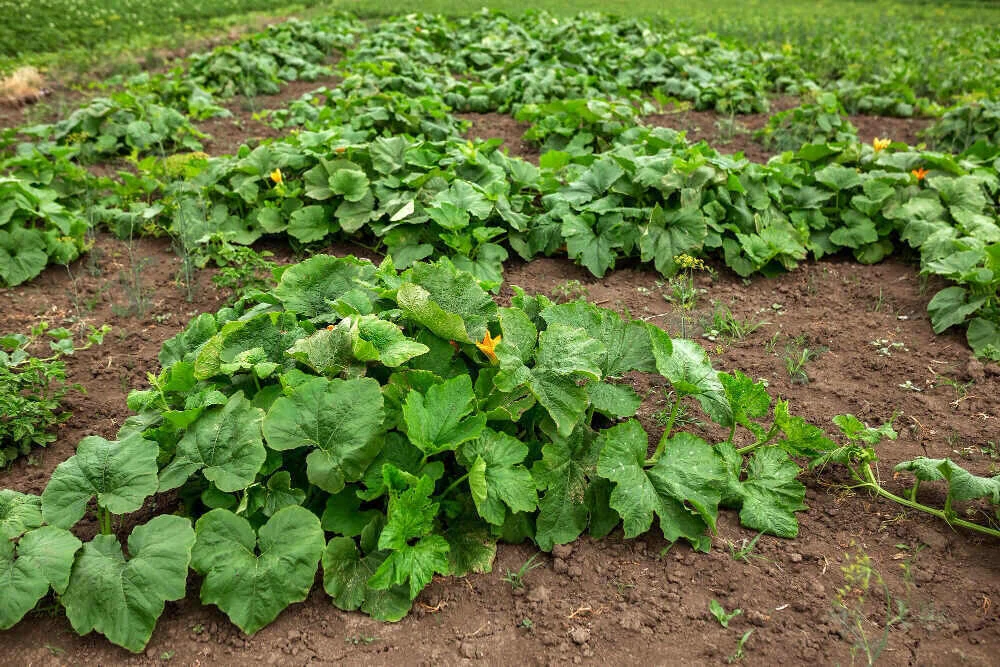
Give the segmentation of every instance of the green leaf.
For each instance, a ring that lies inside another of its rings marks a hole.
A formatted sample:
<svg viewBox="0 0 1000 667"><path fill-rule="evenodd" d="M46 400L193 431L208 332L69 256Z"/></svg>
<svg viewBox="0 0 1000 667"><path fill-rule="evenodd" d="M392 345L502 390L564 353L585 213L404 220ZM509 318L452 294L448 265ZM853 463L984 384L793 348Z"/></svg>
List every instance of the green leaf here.
<svg viewBox="0 0 1000 667"><path fill-rule="evenodd" d="M324 588L338 608L350 611L359 609L378 620L395 622L406 616L412 605L407 586L393 586L386 590L377 590L368 586L368 581L388 555L387 552L376 552L363 557L353 539L346 537L336 537L331 539L322 556Z"/></svg>
<svg viewBox="0 0 1000 667"><path fill-rule="evenodd" d="M497 539L491 535L490 531L481 521L471 518L450 523L444 537L449 545L449 560L451 575L457 577L464 577L471 573L491 573L497 550Z"/></svg>
<svg viewBox="0 0 1000 667"><path fill-rule="evenodd" d="M52 526L46 526L23 533L17 541L0 527L0 588L5 592L0 599L0 630L11 628L27 614L49 590L50 586L60 595L66 590L75 556L81 545L81 541L66 530Z"/></svg>
<svg viewBox="0 0 1000 667"><path fill-rule="evenodd" d="M564 304L550 306L542 311L541 315L548 325L559 324L585 329L589 336L604 345L605 351L600 362L602 374L606 377L620 376L632 370L651 372L655 371L655 360L647 331L646 325L636 321L626 321L616 312L598 307L585 301L576 301Z"/></svg>
<svg viewBox="0 0 1000 667"><path fill-rule="evenodd" d="M108 640L133 652L141 652L148 642L166 601L178 600L184 597L195 534L188 519L172 515L161 515L134 529L128 540L128 560L117 539L111 535L96 535L92 542L85 544L73 568L68 587L60 600L76 633L83 635L95 630L106 636Z"/></svg>
<svg viewBox="0 0 1000 667"><path fill-rule="evenodd" d="M291 359L285 354L295 341L306 334L306 330L299 326L295 314L291 312L263 312L248 319L227 322L216 335L202 346L194 363L195 377L201 380L208 379L218 375L231 375L244 371L253 371L257 377L265 377L273 372L280 366L292 366Z"/></svg>
<svg viewBox="0 0 1000 667"><path fill-rule="evenodd" d="M424 393L412 390L407 394L403 409L407 435L412 443L428 456L448 450L455 450L460 444L477 438L485 426L486 416L480 413L470 416L477 405L471 379L468 375L461 375L433 386Z"/></svg>
<svg viewBox="0 0 1000 667"><path fill-rule="evenodd" d="M903 470L913 471L918 480L925 481L934 481L942 479L948 481L948 495L952 501L967 501L982 498L990 498L995 504L1000 496L1000 475L993 477L982 477L974 475L949 459L931 459L922 457L901 463L894 468L898 471Z"/></svg>
<svg viewBox="0 0 1000 667"><path fill-rule="evenodd" d="M202 313L191 320L184 331L169 339L162 346L158 356L161 367L167 368L180 361L194 361L198 349L217 333L216 317L210 313Z"/></svg>
<svg viewBox="0 0 1000 667"><path fill-rule="evenodd" d="M752 430L756 436L763 435L758 432L759 428L750 420L754 418L761 418L766 416L770 407L771 399L764 382L754 382L752 378L737 370L731 374L725 373L719 373L718 377L724 389L735 422Z"/></svg>
<svg viewBox="0 0 1000 667"><path fill-rule="evenodd" d="M566 213L561 226L561 233L566 241L568 255L579 262L598 278L603 277L608 270L614 267L616 255L608 235L595 233L593 226L586 221L593 220L593 215L580 216Z"/></svg>
<svg viewBox="0 0 1000 667"><path fill-rule="evenodd" d="M434 204L441 206L449 206L481 220L487 218L493 210L493 204L488 200L477 186L464 180L455 179L447 189L439 192L433 199Z"/></svg>
<svg viewBox="0 0 1000 667"><path fill-rule="evenodd" d="M718 373L712 366L707 352L699 345L693 341L685 339L672 340L672 352L666 356L655 344L656 362L658 372L668 379L679 396L694 396L708 415L717 423L723 426L730 426L733 422L732 412Z"/></svg>
<svg viewBox="0 0 1000 667"><path fill-rule="evenodd" d="M592 338L585 330L555 322L540 334L538 348L535 355L535 369L552 373L562 376L579 376L597 381L602 378L601 362L605 361L606 349L602 343Z"/></svg>
<svg viewBox="0 0 1000 667"><path fill-rule="evenodd" d="M329 181L330 190L335 194L342 195L344 199L350 202L357 202L364 198L368 191L369 180L362 170L350 169L339 169L330 176Z"/></svg>
<svg viewBox="0 0 1000 667"><path fill-rule="evenodd" d="M349 537L360 536L365 527L377 516L381 514L378 510L361 510L361 501L354 488L346 488L339 493L332 495L327 499L325 509L321 518L322 527L326 531Z"/></svg>
<svg viewBox="0 0 1000 667"><path fill-rule="evenodd" d="M879 240L879 235L874 222L869 218L856 211L849 209L841 212L841 221L842 225L829 234L829 240L840 246L852 248L860 248L866 244L870 244Z"/></svg>
<svg viewBox="0 0 1000 667"><path fill-rule="evenodd" d="M604 158L594 162L580 178L572 183L560 193L564 201L574 205L583 205L603 195L625 172L610 158Z"/></svg>
<svg viewBox="0 0 1000 667"><path fill-rule="evenodd" d="M429 352L428 347L405 336L396 324L372 316L363 316L357 319L349 318L340 324L349 326L353 336L353 354L359 361L380 361L384 366L397 367L413 358Z"/></svg>
<svg viewBox="0 0 1000 667"><path fill-rule="evenodd" d="M312 448L306 459L308 477L311 483L330 493L339 493L346 483L360 480L365 470L378 454L382 445L384 410L379 382L369 377L349 380L313 378L295 387L290 396L278 398L264 417L263 431L268 446L280 452L303 447Z"/></svg>
<svg viewBox="0 0 1000 667"><path fill-rule="evenodd" d="M860 186L862 183L862 179L857 170L848 168L838 164L832 163L813 173L813 177L819 182L827 186L836 191L841 191Z"/></svg>
<svg viewBox="0 0 1000 667"><path fill-rule="evenodd" d="M805 421L802 417L790 415L788 401L777 400L774 410L774 424L779 427L785 437L775 443L792 456L803 456L812 458L836 448L836 444L827 437L823 430Z"/></svg>
<svg viewBox="0 0 1000 667"><path fill-rule="evenodd" d="M379 549L392 551L368 581L368 585L379 590L388 590L393 587L409 583L409 594L411 600L429 583L434 573L447 574L451 571L448 558L449 546L443 536L431 534L440 505L429 498L434 490L434 480L427 476L415 477L388 464L383 467L383 474L389 491L388 520L378 540Z"/></svg>
<svg viewBox="0 0 1000 667"><path fill-rule="evenodd" d="M339 258L326 255L316 255L285 270L278 285L272 290L272 294L281 301L286 309L307 318L322 316L332 311L330 303L340 298L352 290L373 279L376 267L370 262L352 257Z"/></svg>
<svg viewBox="0 0 1000 667"><path fill-rule="evenodd" d="M534 464L531 471L537 490L546 492L540 498L536 529L536 542L542 550L550 551L553 545L572 542L586 529L591 512L589 490L591 478L596 477L596 466L599 450L594 433L588 428L580 426L568 438L555 434L551 442L542 448L542 459Z"/></svg>
<svg viewBox="0 0 1000 667"><path fill-rule="evenodd" d="M355 370L360 371L363 366L355 357L353 338L350 331L343 327L331 329L320 329L311 335L297 340L287 351L290 356L320 374L330 377L335 377L344 373L350 374Z"/></svg>
<svg viewBox="0 0 1000 667"><path fill-rule="evenodd" d="M204 577L201 589L201 601L205 604L216 604L244 633L253 634L270 623L290 604L303 601L312 587L318 563L326 545L319 519L311 512L299 506L290 506L278 511L255 533L249 522L227 510L215 509L202 516L196 524L197 541L192 554L192 567Z"/></svg>
<svg viewBox="0 0 1000 667"><path fill-rule="evenodd" d="M522 464L528 454L528 446L504 433L486 429L478 439L463 444L458 452L458 461L469 470L469 484L473 500L479 515L489 523L499 526L504 523L507 513L505 507L514 512L532 512L537 508L538 497L534 482L529 471Z"/></svg>
<svg viewBox="0 0 1000 667"><path fill-rule="evenodd" d="M309 205L294 211L291 215L287 229L287 233L301 243L311 243L323 240L331 230L329 216L327 211L322 205Z"/></svg>
<svg viewBox="0 0 1000 667"><path fill-rule="evenodd" d="M157 491L157 457L159 449L156 443L144 439L139 435L133 434L120 441L109 441L97 436L87 436L80 441L75 455L57 466L42 495L42 509L45 523L68 529L83 517L90 499L96 495L98 505L116 515L126 514L140 509L145 499Z"/></svg>
<svg viewBox="0 0 1000 667"><path fill-rule="evenodd" d="M406 281L400 287L397 294L397 302L406 317L426 327L441 338L463 342L481 341L487 330L487 323L497 317L497 306L491 297L479 284L475 277L466 272L457 270L449 260L443 259L432 264L418 264L404 274Z"/></svg>
<svg viewBox="0 0 1000 667"><path fill-rule="evenodd" d="M769 447L755 451L748 464L747 477L739 486L741 503L740 516L741 524L748 528L786 538L795 538L799 532L795 513L808 508L804 505L805 487L797 478L801 470L782 448ZM733 447L727 443L719 447Z"/></svg>
<svg viewBox="0 0 1000 667"><path fill-rule="evenodd" d="M390 590L409 581L409 594L411 601L429 584L435 573L445 575L450 574L450 565L448 556L450 547L447 541L440 535L431 535L420 538L415 544L403 546L398 550L393 550L368 581L370 587L380 590Z"/></svg>
<svg viewBox="0 0 1000 667"><path fill-rule="evenodd" d="M301 489L292 487L291 474L286 470L282 470L275 473L268 478L266 486L258 485L252 487L250 495L253 499L254 506L260 509L266 517L272 516L283 508L302 504L306 497L306 492Z"/></svg>
<svg viewBox="0 0 1000 667"><path fill-rule="evenodd" d="M45 250L45 242L43 234L39 230L16 227L10 232L0 229L0 278L8 286L15 286L36 277L44 269L48 262L48 256Z"/></svg>
<svg viewBox="0 0 1000 667"><path fill-rule="evenodd" d="M927 306L934 332L938 334L953 326L961 324L971 315L977 312L986 302L986 296L972 297L966 288L958 286L951 286L936 293Z"/></svg>
<svg viewBox="0 0 1000 667"><path fill-rule="evenodd" d="M970 320L967 332L967 339L970 346L977 357L983 357L1000 363L1000 323L977 317Z"/></svg>
<svg viewBox="0 0 1000 667"><path fill-rule="evenodd" d="M657 271L665 275L673 275L678 268L674 258L682 254L697 254L708 233L706 220L697 207L682 208L667 212L657 204L652 210L649 221L642 229L640 240L641 258L643 262L653 261Z"/></svg>
<svg viewBox="0 0 1000 667"><path fill-rule="evenodd" d="M630 386L602 383L587 384L587 390L591 404L595 411L614 419L620 419L634 416L642 402L642 398Z"/></svg>
<svg viewBox="0 0 1000 667"><path fill-rule="evenodd" d="M568 437L581 422L589 404L589 395L585 386L579 386L573 375L562 375L546 370L535 370L531 372L528 386L540 405L544 407L555 424L561 436Z"/></svg>
<svg viewBox="0 0 1000 667"><path fill-rule="evenodd" d="M456 313L449 313L432 300L431 294L420 286L410 283L404 283L397 292L397 300L398 304L406 316L424 326L436 335L445 339L461 342L472 342L464 321L461 316Z"/></svg>
<svg viewBox="0 0 1000 667"><path fill-rule="evenodd" d="M683 536L700 550L706 550L711 543L705 535L706 527L714 531L723 484L726 479L726 471L721 460L707 443L687 433L681 433L668 440L663 454L652 468L645 468L648 440L647 434L637 421L630 420L622 424L602 431L598 439L601 455L596 469L600 476L615 482L609 504L622 516L626 538L635 537L649 530L655 514L659 519L664 538L672 542Z"/></svg>
<svg viewBox="0 0 1000 667"><path fill-rule="evenodd" d="M35 495L25 494L9 489L0 489L0 541L16 538L29 530L41 526L42 522L41 497Z"/></svg>
<svg viewBox="0 0 1000 667"><path fill-rule="evenodd" d="M946 459L936 459L921 456L909 461L905 461L898 464L894 467L895 472L906 471L913 472L917 480L924 481L935 481L945 479L940 467L945 463Z"/></svg>
<svg viewBox="0 0 1000 667"><path fill-rule="evenodd" d="M261 431L264 411L254 407L240 391L230 397L225 406L207 409L187 430L183 438L178 442L174 459L160 472L159 487L160 492L179 487L189 479L191 475L200 470L205 477L223 492L233 492L245 489L254 481L266 457Z"/></svg>

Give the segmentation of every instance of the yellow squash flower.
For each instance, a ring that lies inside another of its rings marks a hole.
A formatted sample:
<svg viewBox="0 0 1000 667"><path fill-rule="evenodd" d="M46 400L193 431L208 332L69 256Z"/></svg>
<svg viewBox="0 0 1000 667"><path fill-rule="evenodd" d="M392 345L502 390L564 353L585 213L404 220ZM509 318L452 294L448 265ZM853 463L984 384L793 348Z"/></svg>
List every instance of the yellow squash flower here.
<svg viewBox="0 0 1000 667"><path fill-rule="evenodd" d="M891 139L888 138L882 139L876 137L873 141L873 148L876 153L880 152L885 149L889 147L891 143Z"/></svg>
<svg viewBox="0 0 1000 667"><path fill-rule="evenodd" d="M276 168L275 170L271 172L270 177L273 182L279 185L283 183L283 176L281 172L280 168Z"/></svg>
<svg viewBox="0 0 1000 667"><path fill-rule="evenodd" d="M487 331L482 342L475 343L477 348L489 358L492 364L496 364L498 361L495 351L496 345L501 342L503 336L499 335L493 339L489 331Z"/></svg>
<svg viewBox="0 0 1000 667"><path fill-rule="evenodd" d="M919 168L917 169L911 170L911 174L916 178L918 182L925 179L929 172L926 168Z"/></svg>

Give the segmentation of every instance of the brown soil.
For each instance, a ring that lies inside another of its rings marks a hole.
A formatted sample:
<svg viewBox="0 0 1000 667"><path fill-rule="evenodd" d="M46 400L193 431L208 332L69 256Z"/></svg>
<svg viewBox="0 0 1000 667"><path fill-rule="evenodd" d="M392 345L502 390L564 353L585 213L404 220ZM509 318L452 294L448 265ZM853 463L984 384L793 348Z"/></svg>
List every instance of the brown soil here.
<svg viewBox="0 0 1000 667"><path fill-rule="evenodd" d="M340 81L338 76L320 77L313 81L295 81L284 84L280 92L273 95L263 95L251 99L241 95L226 101L224 106L232 113L230 117L209 119L196 124L199 130L211 136L203 142L205 151L211 155L215 156L235 153L244 142L254 146L263 140L285 136L287 130L278 130L268 125L266 121L256 120L255 115L263 111L282 108L306 93L325 86L330 88Z"/></svg>
<svg viewBox="0 0 1000 667"><path fill-rule="evenodd" d="M885 579L891 600L906 603L908 614L888 632L883 664L992 664L999 645L1000 568L995 541L953 530L940 521L838 486L844 478L831 471L804 474L809 510L800 514L801 534L794 541L762 536L748 560L735 560L730 553L754 538L729 511L723 512L710 554L697 554L681 543L671 548L654 534L626 541L618 530L602 542L586 538L538 557L541 566L527 573L525 588L515 590L503 579L537 551L529 545L500 545L493 573L437 580L418 598L413 615L394 625L334 609L318 584L307 602L293 606L253 638L242 635L217 609L198 604L198 578L191 578L186 600L168 604L145 653L134 657L94 634L77 638L62 613L35 612L12 630L0 633L0 664L224 664L418 664L499 663L721 664L736 651L738 637L753 629L743 651L748 664L848 664L853 638L832 612L847 560L861 550ZM893 464L918 455L955 457L979 475L992 471L1000 438L1000 366L975 362L960 335L934 336L925 311L932 291L923 291L915 268L895 259L872 267L833 257L773 279L742 281L719 266L716 277L698 276L703 293L694 312L684 314L666 300L671 290L657 273L625 266L600 281L566 260L510 261L507 282L556 297L571 292L703 341L718 366L768 380L771 393L791 400L792 412L828 429L833 415L850 411L873 425L896 416L899 440L879 446L881 476L889 489L899 492L905 480L892 478ZM66 358L70 380L84 385L88 394L69 398L73 416L50 447L0 473L0 487L39 493L56 465L71 455L78 440L89 433L112 437L126 415L126 392L144 386L146 372L156 372L158 348L196 313L216 310L226 298L210 282L211 271L200 272L191 299L177 277L182 265L164 240L141 240L129 245L100 234L90 255L67 269L53 266L30 284L0 291L0 331L25 331L34 322L112 324L104 344ZM742 340L714 343L698 338L716 299L740 318L766 323ZM502 136L511 151L527 155L517 123L500 116L472 118L474 136ZM657 415L667 404L661 383L634 376L637 387L650 393L640 417L648 430L661 429ZM873 585L861 627L873 642L881 638L887 600L880 586ZM807 365L808 384L793 384L784 366L795 341L824 353ZM725 630L708 613L711 599L744 611ZM906 347L884 357L872 340L900 341ZM340 244L331 252L369 254ZM144 313L128 312L143 294ZM280 261L290 261L288 250L275 245ZM929 502L942 500L927 488Z"/></svg>
<svg viewBox="0 0 1000 667"><path fill-rule="evenodd" d="M537 165L540 154L538 147L522 139L524 133L531 127L528 123L516 121L511 115L492 112L486 113L461 113L455 115L460 119L469 121L471 125L465 136L470 139L486 139L499 138L503 140L503 146L511 156L522 158Z"/></svg>

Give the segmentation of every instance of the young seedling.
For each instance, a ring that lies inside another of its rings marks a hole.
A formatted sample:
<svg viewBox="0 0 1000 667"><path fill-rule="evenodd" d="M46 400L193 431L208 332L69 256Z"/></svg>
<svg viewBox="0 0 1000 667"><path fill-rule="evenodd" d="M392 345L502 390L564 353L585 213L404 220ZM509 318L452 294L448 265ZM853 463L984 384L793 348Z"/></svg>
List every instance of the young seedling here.
<svg viewBox="0 0 1000 667"><path fill-rule="evenodd" d="M776 331L764 344L765 351L769 354L775 354L776 347L778 340L781 335L781 331Z"/></svg>
<svg viewBox="0 0 1000 667"><path fill-rule="evenodd" d="M740 319L726 306L716 301L713 303L715 308L712 317L711 323L707 326L702 326L707 330L702 336L713 342L720 338L730 341L736 341L741 340L768 323L764 321L754 321L749 318Z"/></svg>
<svg viewBox="0 0 1000 667"><path fill-rule="evenodd" d="M740 661L744 656L744 647L747 641L753 633L753 628L744 633L738 641L735 652L727 658L727 662L731 664Z"/></svg>
<svg viewBox="0 0 1000 667"><path fill-rule="evenodd" d="M539 554L537 553L526 560L524 564L515 572L507 568L505 576L501 579L510 585L513 590L524 588L526 575L532 570L543 564L535 561Z"/></svg>
<svg viewBox="0 0 1000 667"><path fill-rule="evenodd" d="M731 612L727 612L723 606L718 601L713 598L709 604L709 609L711 613L723 628L728 628L730 621L735 617L742 614L742 609L737 608Z"/></svg>
<svg viewBox="0 0 1000 667"><path fill-rule="evenodd" d="M812 349L805 346L804 336L799 336L786 345L785 351L786 355L784 359L786 370L793 384L808 384L811 379L805 369L805 365L815 360L827 349L823 347Z"/></svg>
<svg viewBox="0 0 1000 667"><path fill-rule="evenodd" d="M762 556L752 554L759 540L764 533L760 532L751 539L744 538L739 548L735 543L731 542L728 545L730 556L733 560L749 562L750 557L765 560Z"/></svg>
<svg viewBox="0 0 1000 667"><path fill-rule="evenodd" d="M586 299L589 295L589 290L580 280L567 280L553 287L552 294L553 300L557 303L566 303L582 299Z"/></svg>

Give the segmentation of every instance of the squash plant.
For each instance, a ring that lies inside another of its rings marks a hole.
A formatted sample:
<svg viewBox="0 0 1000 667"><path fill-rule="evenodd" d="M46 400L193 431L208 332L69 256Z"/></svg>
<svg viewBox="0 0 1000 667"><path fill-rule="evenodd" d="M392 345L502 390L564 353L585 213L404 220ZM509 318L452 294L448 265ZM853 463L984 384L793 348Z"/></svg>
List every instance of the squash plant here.
<svg viewBox="0 0 1000 667"><path fill-rule="evenodd" d="M319 566L332 604L387 620L400 620L432 577L490 571L498 542L532 540L545 551L588 533L601 537L623 522L626 537L638 536L657 524L664 537L707 552L720 508L733 507L747 527L785 537L796 536L805 493L793 456L815 456L834 445L743 373L718 373L700 346L582 301L558 305L516 289L510 307L499 307L474 277L445 259L399 272L390 264L319 255L283 270L273 290L251 294L231 307L197 317L160 351L162 371L128 399L134 412L113 441L91 436L81 442L76 455L58 466L40 498L5 492L0 501L6 575L21 594L0 599L2 627L13 625L51 586L77 632L95 630L134 652L143 649L165 602L182 596L189 566L202 575L201 600L218 607L249 634L270 623L287 605L306 599ZM683 400L699 406L727 437L722 443L671 427L654 441L635 417L643 401L626 379L635 372L651 374ZM160 515L133 530L125 554L116 536L116 517L139 510L152 495L175 489L180 503L175 513ZM82 546L67 531L82 518L95 499L100 535ZM47 567L26 569L43 539L58 541Z"/></svg>

